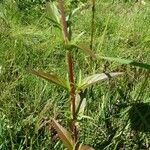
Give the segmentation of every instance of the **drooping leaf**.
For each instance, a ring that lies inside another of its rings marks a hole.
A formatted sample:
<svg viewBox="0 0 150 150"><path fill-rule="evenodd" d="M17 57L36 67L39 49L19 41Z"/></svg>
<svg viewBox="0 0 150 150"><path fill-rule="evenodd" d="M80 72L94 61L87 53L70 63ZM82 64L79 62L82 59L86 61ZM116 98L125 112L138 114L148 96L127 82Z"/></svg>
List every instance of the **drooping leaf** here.
<svg viewBox="0 0 150 150"><path fill-rule="evenodd" d="M52 82L56 84L61 86L69 91L70 91L70 87L67 82L67 81L54 74L49 74L41 71L37 71L33 70L29 72L31 72L31 73L40 77L50 82Z"/></svg>
<svg viewBox="0 0 150 150"><path fill-rule="evenodd" d="M136 61L124 59L111 57L101 57L99 58L103 59L116 62L123 64L132 65L133 66L140 67L141 68L150 70L150 64L136 62Z"/></svg>
<svg viewBox="0 0 150 150"><path fill-rule="evenodd" d="M81 145L83 146L79 147L79 150L96 150L93 148L85 145Z"/></svg>
<svg viewBox="0 0 150 150"><path fill-rule="evenodd" d="M52 119L52 124L53 128L57 131L58 135L62 142L63 142L64 146L66 146L66 148L70 149L68 150L73 150L74 145L75 145L71 136L69 132L63 127L54 119Z"/></svg>
<svg viewBox="0 0 150 150"><path fill-rule="evenodd" d="M83 90L87 88L92 85L94 85L94 84L104 80L110 79L110 78L118 76L124 74L121 72L115 72L111 73L107 73L95 74L85 78L86 79L83 79L82 83L79 85L77 89L80 91L81 90Z"/></svg>
<svg viewBox="0 0 150 150"><path fill-rule="evenodd" d="M86 53L90 55L92 58L96 59L96 56L92 50L85 45L81 44L77 44L73 43L71 44L74 48L75 47L82 50Z"/></svg>

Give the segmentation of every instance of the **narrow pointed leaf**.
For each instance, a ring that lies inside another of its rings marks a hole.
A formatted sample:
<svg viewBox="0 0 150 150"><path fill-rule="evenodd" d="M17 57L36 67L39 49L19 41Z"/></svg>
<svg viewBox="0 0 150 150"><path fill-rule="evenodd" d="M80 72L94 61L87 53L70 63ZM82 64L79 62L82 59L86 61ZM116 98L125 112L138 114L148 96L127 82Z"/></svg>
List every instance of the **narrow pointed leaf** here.
<svg viewBox="0 0 150 150"><path fill-rule="evenodd" d="M69 21L74 14L81 9L84 5L83 4L81 5L70 12L70 14L66 17L66 21Z"/></svg>
<svg viewBox="0 0 150 150"><path fill-rule="evenodd" d="M86 5L84 4L80 4L79 7L76 8L72 10L68 16L66 16L66 21L67 21L71 20L72 16L74 16L75 13L79 11L81 10L79 9L81 9Z"/></svg>
<svg viewBox="0 0 150 150"><path fill-rule="evenodd" d="M60 23L60 15L58 9L55 4L54 2L47 2L46 5L46 9L48 13L52 20L56 21L59 25Z"/></svg>
<svg viewBox="0 0 150 150"><path fill-rule="evenodd" d="M121 72L112 72L114 73L111 73L107 74L109 73L105 74L107 73L95 74L85 78L84 80L83 78L82 85L81 83L78 88L79 92L81 90L83 90L87 88L92 85L94 85L94 84L104 80L110 79L110 78L118 76L124 74Z"/></svg>
<svg viewBox="0 0 150 150"><path fill-rule="evenodd" d="M59 137L63 143L66 147L67 148L70 150L73 150L74 145L75 145L71 136L69 132L63 127L54 119L52 119L52 124L53 128L57 131Z"/></svg>
<svg viewBox="0 0 150 150"><path fill-rule="evenodd" d="M77 111L79 104L81 100L80 95L78 94L76 94L76 111Z"/></svg>
<svg viewBox="0 0 150 150"><path fill-rule="evenodd" d="M80 86L82 79L82 73L80 68L79 72L79 76L78 83Z"/></svg>
<svg viewBox="0 0 150 150"><path fill-rule="evenodd" d="M80 147L79 150L96 150L94 148L84 145Z"/></svg>
<svg viewBox="0 0 150 150"><path fill-rule="evenodd" d="M82 50L86 53L89 54L92 58L96 59L96 56L91 49L82 44L76 44L72 43L72 46Z"/></svg>
<svg viewBox="0 0 150 150"><path fill-rule="evenodd" d="M83 115L84 115L84 111L86 106L86 98L81 99L80 95L78 94L76 94L76 109L77 119L80 120L81 120Z"/></svg>
<svg viewBox="0 0 150 150"><path fill-rule="evenodd" d="M123 64L132 65L133 66L140 67L141 68L150 70L150 64L142 63L137 62L132 60L125 59L110 57L101 57L99 58L103 59L116 62Z"/></svg>
<svg viewBox="0 0 150 150"><path fill-rule="evenodd" d="M50 82L52 82L63 87L64 88L68 90L70 90L70 88L67 83L67 81L54 74L49 74L41 71L37 71L33 70L29 72L31 72L31 73L40 77Z"/></svg>
<svg viewBox="0 0 150 150"><path fill-rule="evenodd" d="M86 106L86 98L83 98L83 99L80 106L79 111L79 115L82 117L84 115L84 111Z"/></svg>

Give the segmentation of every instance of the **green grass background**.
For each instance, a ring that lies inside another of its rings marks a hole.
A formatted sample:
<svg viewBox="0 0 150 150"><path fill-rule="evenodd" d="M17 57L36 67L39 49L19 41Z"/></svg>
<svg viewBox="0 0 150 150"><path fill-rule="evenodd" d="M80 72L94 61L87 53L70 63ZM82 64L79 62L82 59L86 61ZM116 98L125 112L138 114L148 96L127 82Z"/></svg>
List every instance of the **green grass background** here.
<svg viewBox="0 0 150 150"><path fill-rule="evenodd" d="M34 150L44 150L51 149L58 150L65 149L59 140L52 142L50 129L46 126L40 127L44 119L48 120L52 117L56 118L69 130L67 126L67 121L70 116L70 100L67 93L60 88L30 74L28 70L34 69L39 70L43 70L47 72L54 72L65 78L67 73L66 56L61 37L61 31L53 27L45 10L45 4L41 1L1 0L0 3L0 149L5 150L11 149L14 150L21 150L25 149ZM74 58L75 73L78 78L79 69L83 70L81 75L86 76L90 74L103 72L105 67L107 72L116 71L124 71L124 76L109 81L103 82L89 89L86 96L87 100L87 105L85 115L89 116L93 119L83 119L79 124L80 142L92 146L97 150L111 150L150 149L150 136L149 132L140 132L132 130L129 115L129 111L133 103L140 102L150 103L150 87L149 72L138 68L122 65L115 63L102 60L96 61L92 60L80 50L76 50L73 54ZM141 62L150 63L150 2L145 0L146 4L134 3L134 1L125 1L97 0L96 5L94 44L93 51L100 56L108 56L125 58ZM90 42L91 20L91 0L83 1L85 5L82 10L78 11L72 19L73 38L82 32L85 32L80 40L88 46ZM73 1L66 0L66 13L68 13Z"/></svg>

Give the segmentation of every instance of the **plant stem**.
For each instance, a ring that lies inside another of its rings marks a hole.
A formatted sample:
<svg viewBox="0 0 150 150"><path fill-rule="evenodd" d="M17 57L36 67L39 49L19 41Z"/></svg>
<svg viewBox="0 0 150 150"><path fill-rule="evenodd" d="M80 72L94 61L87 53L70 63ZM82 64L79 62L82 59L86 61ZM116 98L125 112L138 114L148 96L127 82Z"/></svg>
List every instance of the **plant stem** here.
<svg viewBox="0 0 150 150"><path fill-rule="evenodd" d="M70 93L72 106L72 117L73 115L72 124L72 130L73 134L74 142L77 143L78 136L76 124L76 112L75 99L76 101L75 94L75 85L74 80L73 67L73 63L72 56L70 52L68 52L67 55L67 59L69 74L70 85L71 89ZM67 25L67 23L65 17L64 4L64 0L58 0L61 14L62 28L63 33L64 37L64 40L67 45L68 38ZM76 146L75 149L76 150L78 149L78 146Z"/></svg>
<svg viewBox="0 0 150 150"><path fill-rule="evenodd" d="M93 48L93 43L94 31L94 27L95 13L95 0L92 0L92 14L91 27L91 38L90 45L91 51Z"/></svg>
<svg viewBox="0 0 150 150"><path fill-rule="evenodd" d="M67 27L67 23L65 17L64 4L64 0L58 0L59 4L60 11L61 15L62 26L63 36L64 34L64 38L65 44L68 40L68 36Z"/></svg>
<svg viewBox="0 0 150 150"><path fill-rule="evenodd" d="M67 55L68 64L69 70L69 74L70 84L71 90L70 92L72 104L72 114L73 118L72 123L72 129L74 136L73 134L74 141L76 144L78 137L78 136L76 124L76 112L75 99L76 101L75 96L75 85L74 81L73 68L73 62L71 54L68 52Z"/></svg>

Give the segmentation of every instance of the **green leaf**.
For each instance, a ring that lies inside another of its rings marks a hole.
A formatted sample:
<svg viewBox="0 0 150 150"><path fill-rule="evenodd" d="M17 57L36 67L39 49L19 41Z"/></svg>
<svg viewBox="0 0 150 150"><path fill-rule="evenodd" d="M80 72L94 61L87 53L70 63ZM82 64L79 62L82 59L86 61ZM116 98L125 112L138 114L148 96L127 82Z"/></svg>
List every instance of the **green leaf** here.
<svg viewBox="0 0 150 150"><path fill-rule="evenodd" d="M51 19L59 24L60 24L60 14L57 7L56 6L54 2L47 2L46 5L46 9Z"/></svg>
<svg viewBox="0 0 150 150"><path fill-rule="evenodd" d="M84 6L86 5L82 4L80 6L72 10L68 16L66 17L66 21L69 21L76 12L80 10L83 6Z"/></svg>
<svg viewBox="0 0 150 150"><path fill-rule="evenodd" d="M124 74L121 72L112 72L114 73L109 73L105 74L107 73L95 74L90 76L85 78L86 79L83 79L82 83L79 85L77 89L80 91L81 90L83 90L87 88L92 85L93 85L98 82L109 79L113 77L114 77Z"/></svg>
<svg viewBox="0 0 150 150"><path fill-rule="evenodd" d="M80 85L82 81L82 73L80 68L79 72L78 85Z"/></svg>
<svg viewBox="0 0 150 150"><path fill-rule="evenodd" d="M76 94L76 109L77 119L80 120L81 120L83 115L84 115L84 112L86 104L86 98L81 99L80 95L78 94Z"/></svg>
<svg viewBox="0 0 150 150"><path fill-rule="evenodd" d="M71 136L69 132L63 127L54 119L52 119L52 124L53 128L57 131L58 135L62 142L63 142L64 146L66 146L66 148L70 149L68 150L73 150L74 145L75 145Z"/></svg>
<svg viewBox="0 0 150 150"><path fill-rule="evenodd" d="M54 74L49 74L41 71L37 71L33 70L29 72L31 72L31 73L40 77L50 82L52 82L56 84L61 86L69 91L70 91L70 87L67 82L67 81Z"/></svg>
<svg viewBox="0 0 150 150"><path fill-rule="evenodd" d="M82 50L86 53L90 55L92 58L96 59L96 56L91 49L86 46L82 44L79 44L71 43L72 46Z"/></svg>
<svg viewBox="0 0 150 150"><path fill-rule="evenodd" d="M79 10L80 10L81 7L82 9L83 5L80 5L80 6L71 11L67 17L66 18L67 25L68 29L67 27L68 33L68 38L70 42L72 38L72 26L71 28L72 24L72 20L71 19L74 14Z"/></svg>
<svg viewBox="0 0 150 150"><path fill-rule="evenodd" d="M136 62L136 61L124 59L111 57L100 57L101 59L105 59L106 60L118 62L118 63L130 65L138 67L145 69L146 69L150 70L150 64Z"/></svg>

